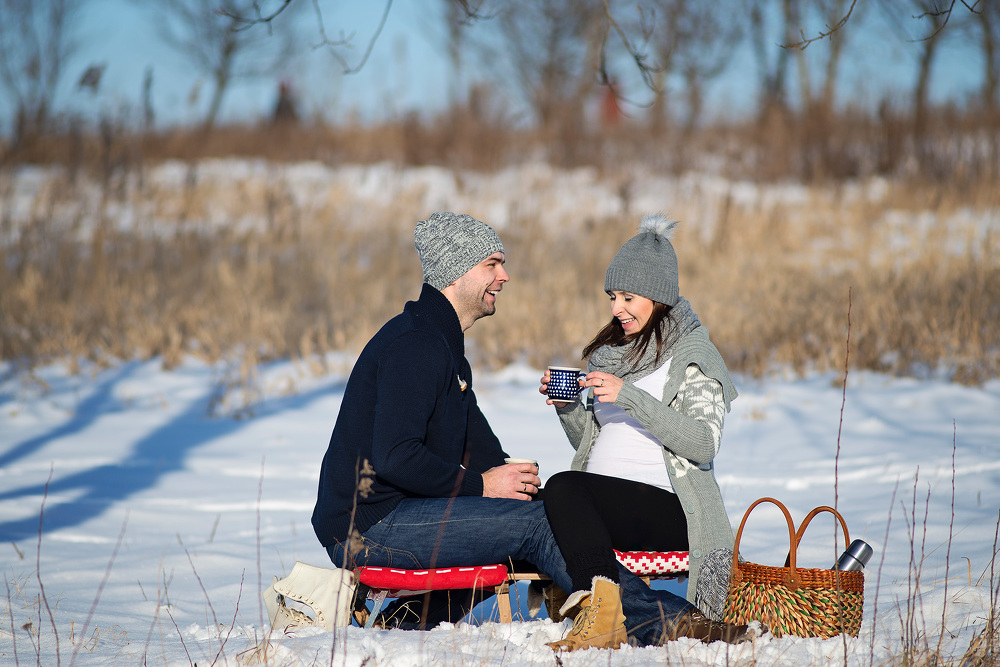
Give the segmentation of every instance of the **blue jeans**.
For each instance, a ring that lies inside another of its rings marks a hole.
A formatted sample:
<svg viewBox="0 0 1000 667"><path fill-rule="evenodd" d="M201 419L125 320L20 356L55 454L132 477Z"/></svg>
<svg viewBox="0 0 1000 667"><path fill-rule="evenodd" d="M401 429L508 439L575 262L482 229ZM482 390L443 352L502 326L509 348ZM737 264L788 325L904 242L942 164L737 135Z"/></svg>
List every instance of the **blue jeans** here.
<svg viewBox="0 0 1000 667"><path fill-rule="evenodd" d="M414 569L505 563L508 559L531 562L565 591L573 592L571 579L548 522L542 502L462 496L456 498L406 499L378 523L361 535L365 549L353 557L358 565L385 566ZM687 601L668 591L651 589L638 577L619 564L623 611L629 636L640 646L660 643L664 630L672 627L676 617L694 607ZM332 561L339 565L345 562L342 546L335 543L327 549Z"/></svg>

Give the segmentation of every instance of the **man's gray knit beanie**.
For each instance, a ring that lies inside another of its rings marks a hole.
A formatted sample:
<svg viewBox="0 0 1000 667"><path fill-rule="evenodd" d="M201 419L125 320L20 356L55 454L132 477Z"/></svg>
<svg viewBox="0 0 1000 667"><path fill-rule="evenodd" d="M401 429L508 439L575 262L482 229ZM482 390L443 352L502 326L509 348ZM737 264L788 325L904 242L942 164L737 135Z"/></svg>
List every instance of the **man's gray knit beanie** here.
<svg viewBox="0 0 1000 667"><path fill-rule="evenodd" d="M436 212L427 219L419 222L414 231L415 246L422 266L424 282L439 290L448 286L477 264L494 253L505 252L500 238L490 226L468 215L449 212Z"/></svg>
<svg viewBox="0 0 1000 667"><path fill-rule="evenodd" d="M609 292L615 290L636 294L673 307L679 299L678 266L675 252L669 239L677 223L661 215L647 215L641 221L638 234L624 244L612 261L606 273L605 290Z"/></svg>

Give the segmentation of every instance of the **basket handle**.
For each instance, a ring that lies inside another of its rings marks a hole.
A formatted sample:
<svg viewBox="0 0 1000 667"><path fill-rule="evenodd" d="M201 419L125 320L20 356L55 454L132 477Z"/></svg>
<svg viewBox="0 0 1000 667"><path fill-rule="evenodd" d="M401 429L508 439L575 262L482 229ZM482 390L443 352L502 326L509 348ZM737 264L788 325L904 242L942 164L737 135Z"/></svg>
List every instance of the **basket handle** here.
<svg viewBox="0 0 1000 667"><path fill-rule="evenodd" d="M795 555L797 550L797 540L793 522L787 508L779 501L770 497L762 497L752 503L746 511L738 529L733 550L732 581L736 583L742 582L742 573L740 569L738 560L740 543L745 524L752 510L758 505L764 502L769 502L777 506L785 517L789 535L789 550L790 568L782 574L783 583L790 589L795 590L801 585L801 578L797 575Z"/></svg>
<svg viewBox="0 0 1000 667"><path fill-rule="evenodd" d="M839 521L843 529L845 542L845 548L848 548L850 541L849 531L845 520L837 510L829 506L819 506L810 511L808 515L803 520L796 532L794 543L796 551L800 542L808 525L815 516L821 513L826 512L833 514ZM790 550L789 557L786 557L785 566L789 567L789 561L792 553Z"/></svg>

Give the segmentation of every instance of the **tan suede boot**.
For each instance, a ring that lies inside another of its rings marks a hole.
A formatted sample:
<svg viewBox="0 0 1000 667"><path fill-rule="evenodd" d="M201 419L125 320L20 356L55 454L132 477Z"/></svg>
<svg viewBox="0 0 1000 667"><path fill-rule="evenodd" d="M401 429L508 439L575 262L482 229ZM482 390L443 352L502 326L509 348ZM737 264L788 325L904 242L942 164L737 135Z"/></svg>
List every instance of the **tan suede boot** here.
<svg viewBox="0 0 1000 667"><path fill-rule="evenodd" d="M572 610L566 610L570 613L563 614L561 610L568 598L568 594L555 584L552 584L543 590L544 604L547 613L550 619L555 623L561 622L565 618L575 619L575 612L579 611L578 607Z"/></svg>
<svg viewBox="0 0 1000 667"><path fill-rule="evenodd" d="M527 596L529 616L535 618L544 606L549 618L555 623L561 622L564 618L575 619L575 613L579 611L578 605L570 614L562 614L561 609L569 595L555 584L551 583L547 585L542 581L533 581L529 583Z"/></svg>
<svg viewBox="0 0 1000 667"><path fill-rule="evenodd" d="M562 608L568 611L578 604L581 608L575 619L573 628L563 639L546 644L557 652L565 652L589 648L617 648L628 640L625 625L625 617L622 612L620 589L618 585L605 577L595 577L592 583L592 591L578 591L570 595Z"/></svg>

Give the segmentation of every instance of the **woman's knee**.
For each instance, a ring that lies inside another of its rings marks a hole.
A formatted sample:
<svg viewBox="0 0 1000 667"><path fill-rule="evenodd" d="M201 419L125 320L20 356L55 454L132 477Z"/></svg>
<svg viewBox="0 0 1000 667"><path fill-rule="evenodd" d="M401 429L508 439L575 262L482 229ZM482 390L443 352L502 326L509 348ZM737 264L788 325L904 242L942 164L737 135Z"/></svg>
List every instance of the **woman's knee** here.
<svg viewBox="0 0 1000 667"><path fill-rule="evenodd" d="M562 494L576 490L582 487L587 474L580 471L563 471L554 475L547 480L545 484L545 490L546 497L557 494Z"/></svg>

